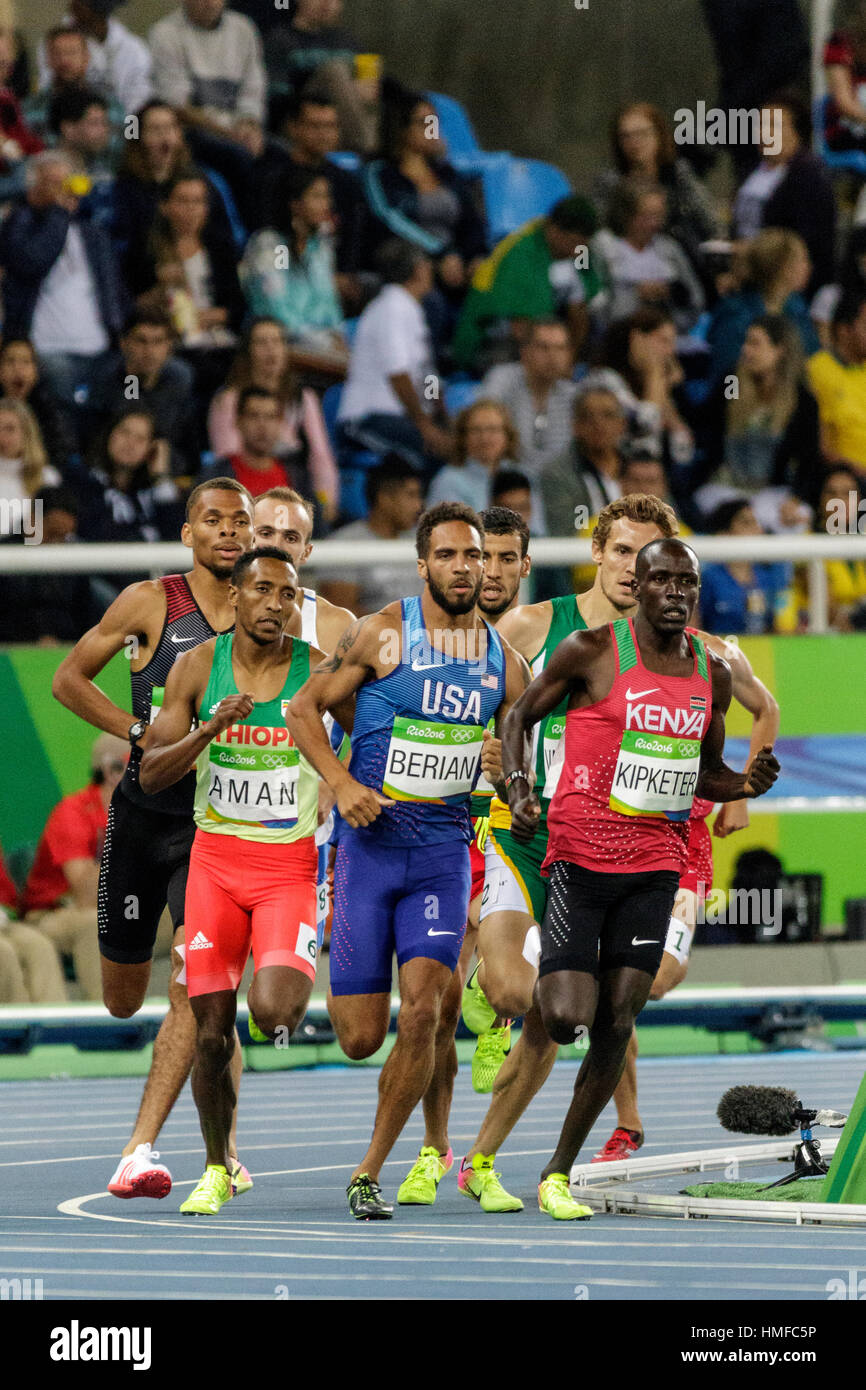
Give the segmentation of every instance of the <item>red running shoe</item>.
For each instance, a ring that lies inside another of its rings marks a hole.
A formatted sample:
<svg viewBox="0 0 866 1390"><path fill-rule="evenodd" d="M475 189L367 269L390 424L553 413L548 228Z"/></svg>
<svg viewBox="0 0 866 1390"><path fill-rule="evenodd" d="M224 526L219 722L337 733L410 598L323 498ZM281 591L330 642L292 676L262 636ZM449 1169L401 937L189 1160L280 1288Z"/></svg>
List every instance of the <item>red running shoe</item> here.
<svg viewBox="0 0 866 1390"><path fill-rule="evenodd" d="M644 1134L640 1131L617 1128L601 1150L594 1156L591 1162L606 1162L627 1159L641 1147L644 1141Z"/></svg>

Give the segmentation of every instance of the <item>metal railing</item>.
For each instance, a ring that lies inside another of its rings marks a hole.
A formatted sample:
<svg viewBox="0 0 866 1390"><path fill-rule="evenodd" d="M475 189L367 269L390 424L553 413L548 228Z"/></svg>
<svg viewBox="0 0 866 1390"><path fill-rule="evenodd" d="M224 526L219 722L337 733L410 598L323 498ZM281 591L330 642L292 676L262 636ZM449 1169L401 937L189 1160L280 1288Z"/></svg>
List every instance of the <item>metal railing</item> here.
<svg viewBox="0 0 866 1390"><path fill-rule="evenodd" d="M809 631L819 633L828 631L828 591L825 560L866 560L866 534L830 536L824 535L747 537L689 536L687 540L703 563L746 561L754 563L793 562L807 565L809 600ZM191 561L190 550L179 542L117 543L54 545L0 545L0 574L74 573L78 574L143 573L158 574L189 569ZM415 564L415 550L411 541L341 541L333 539L316 543L310 564L319 576L333 569L363 569L382 562ZM567 538L538 538L532 542L531 551L534 567L586 565L592 561L590 541Z"/></svg>

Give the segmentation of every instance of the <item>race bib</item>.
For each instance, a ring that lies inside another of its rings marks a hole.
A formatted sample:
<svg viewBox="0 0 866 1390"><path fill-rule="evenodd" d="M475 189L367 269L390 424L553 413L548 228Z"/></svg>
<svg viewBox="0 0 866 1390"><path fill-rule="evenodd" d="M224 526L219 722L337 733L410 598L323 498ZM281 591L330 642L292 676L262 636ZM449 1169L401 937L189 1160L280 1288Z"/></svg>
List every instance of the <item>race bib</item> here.
<svg viewBox="0 0 866 1390"><path fill-rule="evenodd" d="M479 765L484 731L482 726L473 724L446 724L395 716L388 751L382 791L397 800L436 801L470 795Z"/></svg>
<svg viewBox="0 0 866 1390"><path fill-rule="evenodd" d="M564 760L564 744L563 740L566 726L565 715L551 717L544 728L543 749L545 780L542 796L547 799L552 799L556 791Z"/></svg>
<svg viewBox="0 0 866 1390"><path fill-rule="evenodd" d="M627 729L623 734L610 794L609 804L611 809L627 815L663 816L670 820L683 821L688 819L695 793L699 772L701 743L696 740L670 738Z"/></svg>
<svg viewBox="0 0 866 1390"><path fill-rule="evenodd" d="M273 828L291 828L299 819L300 754L297 748L255 748L248 745L239 747L211 744L209 762L208 817Z"/></svg>

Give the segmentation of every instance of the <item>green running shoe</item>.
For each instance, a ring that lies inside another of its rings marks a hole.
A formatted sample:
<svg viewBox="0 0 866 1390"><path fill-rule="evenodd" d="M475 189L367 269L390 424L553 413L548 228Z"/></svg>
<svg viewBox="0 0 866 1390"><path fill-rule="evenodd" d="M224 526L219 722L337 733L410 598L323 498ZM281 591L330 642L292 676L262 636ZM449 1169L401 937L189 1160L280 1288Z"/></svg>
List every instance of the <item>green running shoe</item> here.
<svg viewBox="0 0 866 1390"><path fill-rule="evenodd" d="M511 1047L511 1034L510 1023L500 1028L492 1028L480 1034L472 1060L472 1080L473 1088L477 1093L486 1094L492 1091L497 1076Z"/></svg>
<svg viewBox="0 0 866 1390"><path fill-rule="evenodd" d="M251 1041L258 1043L267 1043L272 1041L258 1026L252 1014L251 1009L248 1012L248 1030Z"/></svg>
<svg viewBox="0 0 866 1390"><path fill-rule="evenodd" d="M359 1175L351 1181L346 1191L351 1214L358 1220L372 1220L391 1219L393 1215L393 1207L384 1201L379 1184L365 1173Z"/></svg>
<svg viewBox="0 0 866 1390"><path fill-rule="evenodd" d="M458 1176L458 1188L466 1195L479 1202L481 1209L486 1212L509 1212L523 1210L523 1202L506 1191L499 1180L500 1176L493 1168L495 1155L485 1156L477 1153L470 1161L463 1159Z"/></svg>
<svg viewBox="0 0 866 1390"><path fill-rule="evenodd" d="M179 1207L182 1213L192 1214L213 1215L217 1214L223 1205L231 1199L233 1194L231 1179L224 1166L208 1165L203 1176L188 1199Z"/></svg>
<svg viewBox="0 0 866 1390"><path fill-rule="evenodd" d="M496 1019L496 1012L488 1002L478 982L477 976L481 961L479 961L466 984L462 997L462 1014L465 1025L472 1032L479 1035L489 1031Z"/></svg>
<svg viewBox="0 0 866 1390"><path fill-rule="evenodd" d="M579 1204L570 1194L568 1174L554 1173L540 1183L538 1189L538 1208L558 1220L585 1220L591 1218L593 1213L591 1208Z"/></svg>
<svg viewBox="0 0 866 1390"><path fill-rule="evenodd" d="M435 1147L425 1147L420 1150L418 1158L398 1190L397 1203L403 1205L431 1205L435 1202L439 1181L453 1166L453 1151L450 1147L443 1157Z"/></svg>

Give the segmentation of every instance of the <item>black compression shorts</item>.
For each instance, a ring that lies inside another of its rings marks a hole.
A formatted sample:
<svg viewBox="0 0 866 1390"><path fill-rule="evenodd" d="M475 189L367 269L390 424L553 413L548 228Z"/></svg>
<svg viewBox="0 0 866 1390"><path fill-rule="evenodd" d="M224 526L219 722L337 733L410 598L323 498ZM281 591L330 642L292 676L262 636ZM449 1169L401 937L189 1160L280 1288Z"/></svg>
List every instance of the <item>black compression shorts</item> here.
<svg viewBox="0 0 866 1390"><path fill-rule="evenodd" d="M678 874L669 870L629 873L600 873L562 860L550 866L548 899L541 931L540 976L560 971L579 971L598 977L600 972L630 966L655 976L661 962L666 935L679 884Z"/></svg>
<svg viewBox="0 0 866 1390"><path fill-rule="evenodd" d="M132 802L117 786L111 800L98 884L98 925L100 953L107 959L122 964L140 963L151 959L159 920L167 903L175 929L183 923L187 873L196 826L191 816L178 816L143 808Z"/></svg>

